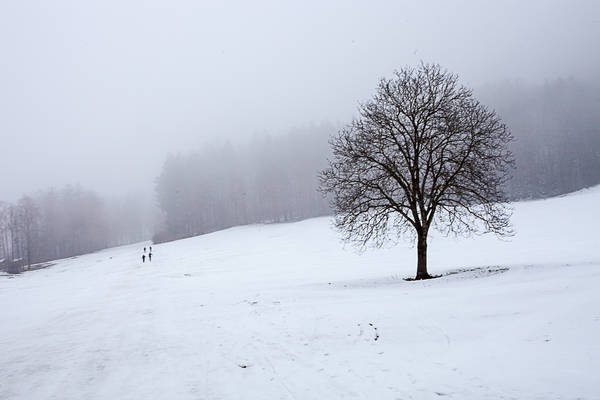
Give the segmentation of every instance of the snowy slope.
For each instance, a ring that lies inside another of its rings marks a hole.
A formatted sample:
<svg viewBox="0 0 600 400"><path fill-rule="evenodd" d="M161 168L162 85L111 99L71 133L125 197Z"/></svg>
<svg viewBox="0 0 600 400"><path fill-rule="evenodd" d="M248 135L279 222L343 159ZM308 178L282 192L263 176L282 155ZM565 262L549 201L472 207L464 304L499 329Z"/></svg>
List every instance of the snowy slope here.
<svg viewBox="0 0 600 400"><path fill-rule="evenodd" d="M53 267L13 277L0 276L0 399L504 399L600 399L600 242L598 234L600 191L598 187L564 197L516 204L513 221L518 234L507 242L486 236L459 240L437 237L429 243L431 273L463 269L476 269L425 282L407 282L400 279L415 274L415 251L408 244L360 254L341 244L327 217L290 224L239 227L200 237L154 246L153 263L141 264L141 245L117 248L62 261Z"/></svg>

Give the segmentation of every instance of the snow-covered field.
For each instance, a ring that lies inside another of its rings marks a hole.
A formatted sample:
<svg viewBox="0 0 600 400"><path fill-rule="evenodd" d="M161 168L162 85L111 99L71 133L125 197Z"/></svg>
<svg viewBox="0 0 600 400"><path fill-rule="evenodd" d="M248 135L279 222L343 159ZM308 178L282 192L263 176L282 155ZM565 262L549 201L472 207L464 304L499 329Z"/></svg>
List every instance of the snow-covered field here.
<svg viewBox="0 0 600 400"><path fill-rule="evenodd" d="M352 248L344 248L326 217L291 224L243 226L195 238L154 246L153 263L141 263L142 244L118 248L61 261L55 266L14 277L0 276L0 399L436 399L600 399L600 187L563 197L516 204L513 219L517 235L507 242L486 236L467 239L432 238L429 248L430 272L437 274L458 269L474 269L425 282L404 282L415 273L415 251L408 244L359 254Z"/></svg>

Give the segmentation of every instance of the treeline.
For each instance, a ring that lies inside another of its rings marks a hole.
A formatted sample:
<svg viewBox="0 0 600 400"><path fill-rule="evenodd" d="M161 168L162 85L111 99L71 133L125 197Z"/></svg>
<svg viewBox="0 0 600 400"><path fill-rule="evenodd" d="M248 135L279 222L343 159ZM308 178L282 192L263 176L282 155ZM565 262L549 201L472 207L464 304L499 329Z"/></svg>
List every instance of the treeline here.
<svg viewBox="0 0 600 400"><path fill-rule="evenodd" d="M153 238L156 243L192 236L242 224L291 221L330 214L327 202L317 191L319 171L324 168L330 151L328 139L339 128L329 124L320 124L298 129L285 135L258 135L244 144L237 143L207 146L196 152L168 156L156 181L156 199L149 196L131 196L110 201L78 186L68 186L59 190L51 189L24 197L14 204L0 203L0 268L18 270L27 265L86 253L104 248ZM600 183L600 91L598 87L573 80L558 80L534 87L513 83L485 87L475 93L484 103L495 109L510 128L515 138L512 149L516 159L516 168L507 189L512 199L541 198L569 192ZM154 203L157 199L161 214L157 217Z"/></svg>
<svg viewBox="0 0 600 400"><path fill-rule="evenodd" d="M317 173L325 166L329 150L328 143L329 136L337 130L332 125L322 124L299 129L282 136L257 136L246 144L235 147L228 143L221 146L210 146L199 152L174 155L168 157L157 180L156 190L159 204L164 216L164 228L154 236L154 241L159 242L197 235L233 226L261 222L283 222L329 214L328 204L316 190L318 183Z"/></svg>
<svg viewBox="0 0 600 400"><path fill-rule="evenodd" d="M600 183L600 87L570 79L553 81L537 86L533 86L511 83L486 87L482 90L481 100L496 109L513 133L515 139L511 147L517 163L508 190L513 199L543 198L570 192Z"/></svg>
<svg viewBox="0 0 600 400"><path fill-rule="evenodd" d="M330 124L305 128L283 136L255 138L251 143L235 147L230 144L208 147L199 152L169 156L164 165L156 187L159 204L164 216L164 225L153 238L159 242L197 235L236 225L260 222L283 222L329 214L327 202L317 192L317 174L324 167L329 152L328 137L338 129ZM513 200L554 196L600 183L600 89L574 80L557 80L542 85L530 86L513 83L485 87L476 93L483 103L495 109L510 128L515 138L511 146L516 160L516 168L506 190Z"/></svg>
<svg viewBox="0 0 600 400"><path fill-rule="evenodd" d="M14 273L19 272L37 263L88 253L105 248L148 239L151 235L154 228L154 213L143 198L134 196L108 201L93 192L78 186L67 186L59 190L49 189L32 195L24 196L14 204L0 203L0 267Z"/></svg>

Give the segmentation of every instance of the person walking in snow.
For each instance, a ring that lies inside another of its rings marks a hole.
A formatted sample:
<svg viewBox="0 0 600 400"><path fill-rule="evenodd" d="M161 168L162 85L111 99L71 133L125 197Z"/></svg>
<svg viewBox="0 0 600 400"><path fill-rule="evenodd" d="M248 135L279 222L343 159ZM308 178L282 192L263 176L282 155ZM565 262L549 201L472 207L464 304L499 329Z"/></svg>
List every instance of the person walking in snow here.
<svg viewBox="0 0 600 400"><path fill-rule="evenodd" d="M146 253L146 247L143 248L144 253Z"/></svg>
<svg viewBox="0 0 600 400"><path fill-rule="evenodd" d="M142 256L142 260L144 264L145 263L145 259L146 257L144 253Z"/></svg>
<svg viewBox="0 0 600 400"><path fill-rule="evenodd" d="M151 262L152 254L150 251L148 255L149 262Z"/></svg>
<svg viewBox="0 0 600 400"><path fill-rule="evenodd" d="M149 247L149 251L151 254L152 250L152 246Z"/></svg>

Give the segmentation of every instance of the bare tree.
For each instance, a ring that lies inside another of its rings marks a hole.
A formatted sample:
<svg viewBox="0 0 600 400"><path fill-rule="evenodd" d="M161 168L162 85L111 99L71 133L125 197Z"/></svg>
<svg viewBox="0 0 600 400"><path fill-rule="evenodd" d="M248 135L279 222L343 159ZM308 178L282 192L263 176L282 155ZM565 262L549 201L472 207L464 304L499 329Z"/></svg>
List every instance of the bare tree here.
<svg viewBox="0 0 600 400"><path fill-rule="evenodd" d="M8 262L9 269L8 272L13 273L18 273L22 272L22 239L20 219L18 208L16 205L11 204L6 211L5 231L9 242L8 245L9 252L8 253L9 257Z"/></svg>
<svg viewBox="0 0 600 400"><path fill-rule="evenodd" d="M439 65L421 64L417 69L406 68L396 72L393 79L382 79L372 100L360 106L360 116L330 140L333 152L329 167L321 173L321 190L330 196L337 228L344 233L344 240L355 242L363 247L370 242L380 246L389 240L410 233L417 238L417 279L431 278L427 270L427 239L430 228L434 227L446 234L463 234L491 232L501 235L510 234L510 212L503 189L513 163L512 155L507 148L512 136L495 112L480 104L473 96L471 90L459 85L457 76L441 69Z"/></svg>
<svg viewBox="0 0 600 400"><path fill-rule="evenodd" d="M31 268L32 261L36 255L35 252L35 246L37 245L38 237L38 226L40 217L39 210L32 198L28 196L23 196L19 201L18 205L19 221L19 225L22 236L22 241L23 251L28 268Z"/></svg>
<svg viewBox="0 0 600 400"><path fill-rule="evenodd" d="M10 259L10 241L8 227L8 221L9 205L5 203L0 201L0 269L6 266Z"/></svg>

